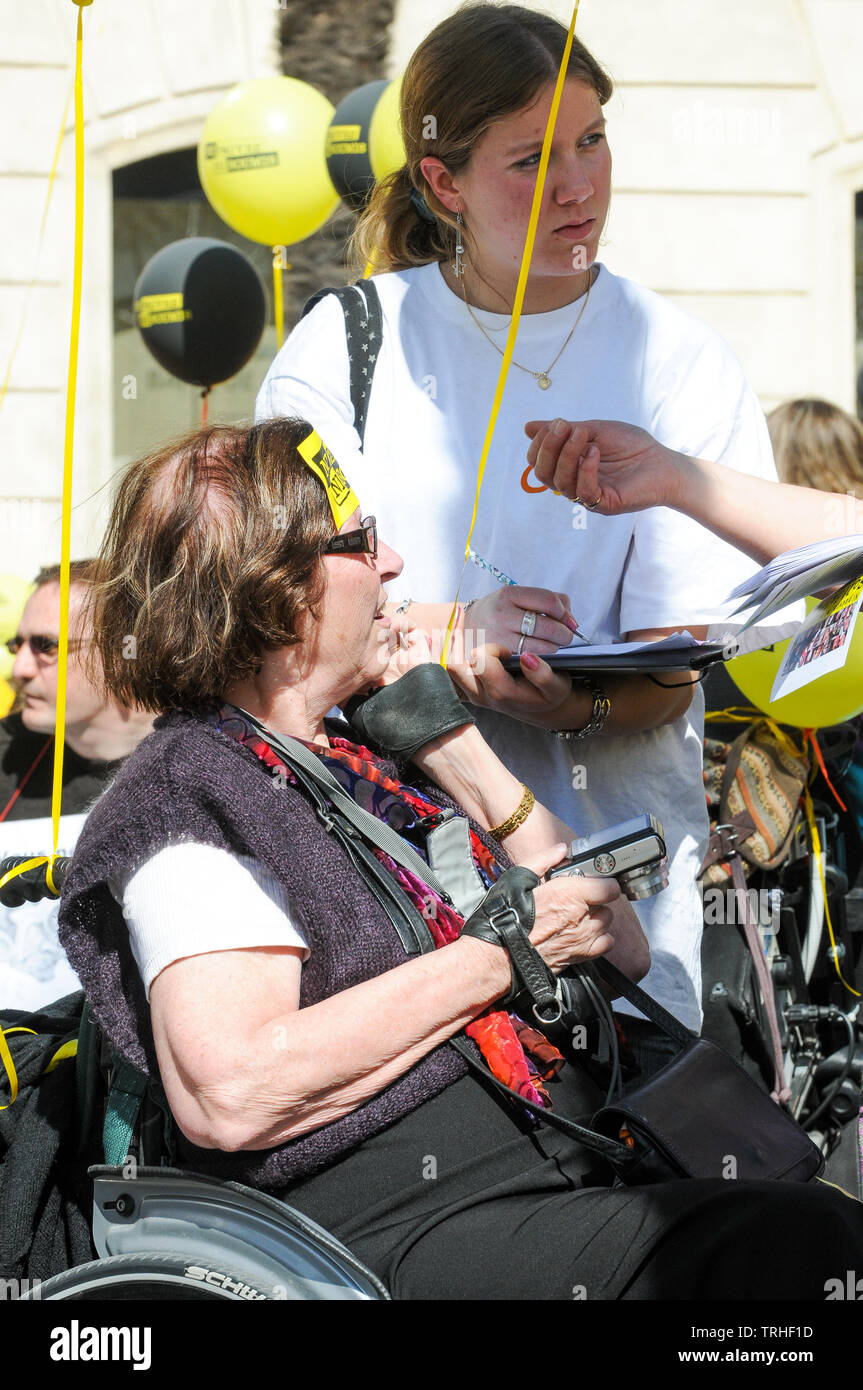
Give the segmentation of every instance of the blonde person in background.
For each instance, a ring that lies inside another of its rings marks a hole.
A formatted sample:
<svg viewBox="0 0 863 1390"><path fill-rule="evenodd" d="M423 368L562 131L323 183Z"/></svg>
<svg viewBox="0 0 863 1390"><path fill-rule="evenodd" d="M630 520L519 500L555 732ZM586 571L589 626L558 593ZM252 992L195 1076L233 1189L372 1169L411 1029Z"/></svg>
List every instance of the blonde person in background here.
<svg viewBox="0 0 863 1390"><path fill-rule="evenodd" d="M649 429L669 447L718 458L736 471L776 478L763 412L732 352L716 334L666 301L596 262L610 201L611 163L603 110L613 91L607 72L577 39L573 43L556 124L516 344L483 485L472 548L479 558L465 573L460 596L471 603L467 626L487 643L473 664L452 670L464 694L479 707L482 732L504 760L519 767L537 794L586 834L650 810L664 823L671 861L670 888L637 908L653 952L645 988L690 1027L699 1030L701 908L695 880L708 834L702 779L703 698L684 675L604 677L589 684L554 674L541 658L572 641L576 625L595 643L658 638L686 626L698 637L721 618L720 601L749 568L740 555L668 510L608 521L589 491L571 508L525 466L523 429L536 416L624 418ZM341 305L327 295L299 322L272 365L258 397L257 417L299 414L311 421L368 497L407 564L389 593L413 627L445 628L462 571L479 461L510 323L542 146L568 31L556 19L520 5L464 5L426 36L408 63L400 93L406 165L378 184L357 227L354 249L359 267L373 254L384 336L372 379L362 453L350 397L348 348ZM627 1033L648 1066L653 1029L640 1019ZM499 658L516 650L522 658L519 676L507 674Z"/></svg>
<svg viewBox="0 0 863 1390"><path fill-rule="evenodd" d="M767 420L779 478L783 483L835 493L844 492L852 495L863 491L863 425L859 420L831 402L817 398L801 398L781 404L768 415Z"/></svg>

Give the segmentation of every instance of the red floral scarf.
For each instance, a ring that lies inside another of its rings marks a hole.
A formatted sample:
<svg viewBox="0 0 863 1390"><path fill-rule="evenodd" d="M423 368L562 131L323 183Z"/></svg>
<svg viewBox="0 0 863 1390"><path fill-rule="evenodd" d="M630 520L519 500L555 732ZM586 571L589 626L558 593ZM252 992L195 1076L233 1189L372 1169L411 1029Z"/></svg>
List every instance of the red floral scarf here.
<svg viewBox="0 0 863 1390"><path fill-rule="evenodd" d="M491 1008L467 1025L465 1031L477 1043L493 1075L539 1108L552 1105L543 1082L556 1074L565 1059L544 1035L513 1014ZM415 827L422 819L438 814L442 809L408 786L385 775L368 749L341 738L332 738L329 748L299 740L321 759L356 803L400 833ZM437 948L458 939L465 919L413 873L396 864L384 851L372 846L375 856L396 880L426 920ZM253 729L240 710L226 703L216 713L213 720L221 731L249 748L267 767L284 775L284 764L278 753ZM469 831L475 866L488 887L500 876L501 866L474 830Z"/></svg>

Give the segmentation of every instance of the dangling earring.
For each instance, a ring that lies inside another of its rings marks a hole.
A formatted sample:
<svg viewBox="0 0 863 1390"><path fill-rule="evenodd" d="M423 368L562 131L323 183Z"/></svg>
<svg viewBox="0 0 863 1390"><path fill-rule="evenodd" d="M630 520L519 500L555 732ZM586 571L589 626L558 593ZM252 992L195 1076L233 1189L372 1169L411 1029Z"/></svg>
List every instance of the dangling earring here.
<svg viewBox="0 0 863 1390"><path fill-rule="evenodd" d="M464 268L462 264L462 259L464 251L464 247L461 240L462 218L459 210L457 210L457 222L456 235L457 239L456 250L456 258L452 264L452 269L456 277L461 277L464 273Z"/></svg>

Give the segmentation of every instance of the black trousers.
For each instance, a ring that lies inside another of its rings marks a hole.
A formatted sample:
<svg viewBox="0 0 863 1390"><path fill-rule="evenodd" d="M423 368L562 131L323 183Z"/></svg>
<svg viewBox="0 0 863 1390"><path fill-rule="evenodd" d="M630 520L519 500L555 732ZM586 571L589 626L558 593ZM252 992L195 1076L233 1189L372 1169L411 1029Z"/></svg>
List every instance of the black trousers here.
<svg viewBox="0 0 863 1390"><path fill-rule="evenodd" d="M472 1078L466 1078L324 1172L279 1194L329 1229L384 1279L395 1299L709 1300L824 1300L826 1281L863 1267L863 1206L822 1184L693 1180L631 1188L616 1185L608 1169L578 1145L545 1127L533 1132ZM574 1117L578 1111L561 1103L556 1108Z"/></svg>

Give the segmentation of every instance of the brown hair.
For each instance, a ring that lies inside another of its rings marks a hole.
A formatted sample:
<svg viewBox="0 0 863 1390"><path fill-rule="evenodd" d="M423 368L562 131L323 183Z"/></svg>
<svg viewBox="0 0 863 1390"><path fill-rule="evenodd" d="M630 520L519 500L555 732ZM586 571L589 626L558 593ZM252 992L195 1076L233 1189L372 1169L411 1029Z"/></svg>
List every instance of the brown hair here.
<svg viewBox="0 0 863 1390"><path fill-rule="evenodd" d="M782 482L833 492L858 491L863 483L863 423L837 406L823 399L807 398L783 403L768 415L767 420L778 472Z"/></svg>
<svg viewBox="0 0 863 1390"><path fill-rule="evenodd" d="M216 426L191 434L130 465L121 482L99 558L100 579L91 592L94 642L104 673L104 684L117 701L155 711L219 700L230 682L256 673L263 651L300 642L302 622L322 598L325 576L320 561L321 547L334 533L334 522L323 485L297 453L297 444L309 433L310 425L298 419L276 419L252 427Z"/></svg>
<svg viewBox="0 0 863 1390"><path fill-rule="evenodd" d="M97 576L97 561L93 558L71 561L69 567L70 585L75 583L92 584ZM61 564L57 563L41 568L33 582L36 588L52 583L60 583Z"/></svg>
<svg viewBox="0 0 863 1390"><path fill-rule="evenodd" d="M375 272L408 269L455 256L456 217L435 199L419 165L430 154L440 159L454 176L467 167L478 139L495 122L530 105L544 85L556 80L563 55L568 29L551 16L512 4L468 3L436 26L411 55L401 86L400 116L407 163L376 185L349 243L349 255L361 268L373 260ZM574 37L566 77L582 80L593 88L601 104L608 102L613 90L611 79L580 41ZM410 198L413 190L423 195L436 221L425 221ZM435 121L433 138L428 137L430 117ZM463 233L470 242L470 229L464 224Z"/></svg>

